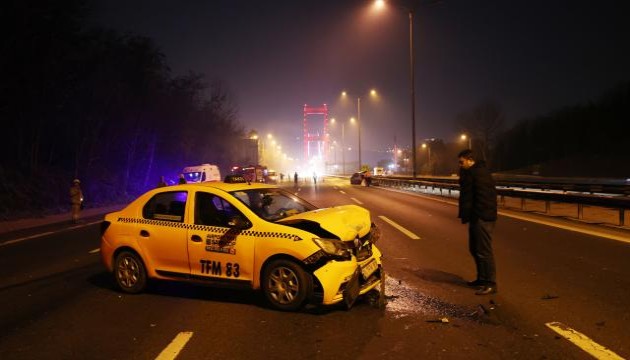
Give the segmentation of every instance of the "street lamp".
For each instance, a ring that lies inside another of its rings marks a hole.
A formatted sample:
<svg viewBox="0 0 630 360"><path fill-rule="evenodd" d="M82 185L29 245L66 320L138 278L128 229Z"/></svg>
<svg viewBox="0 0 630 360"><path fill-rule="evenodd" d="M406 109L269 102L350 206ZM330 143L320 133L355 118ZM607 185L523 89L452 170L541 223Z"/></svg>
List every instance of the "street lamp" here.
<svg viewBox="0 0 630 360"><path fill-rule="evenodd" d="M358 130L358 155L359 167L359 171L361 171L362 164L361 153L362 155L361 148L361 96L357 97L357 121L356 119ZM377 97L377 93L375 89L371 89L368 94L373 97ZM342 97L347 97L347 93L346 91L342 91Z"/></svg>
<svg viewBox="0 0 630 360"><path fill-rule="evenodd" d="M429 144L423 143L422 146L422 148L427 150L428 156L428 161L429 175L432 175L432 171L431 154L431 148Z"/></svg>
<svg viewBox="0 0 630 360"><path fill-rule="evenodd" d="M466 134L462 134L460 137L460 138L462 141L466 141L468 138L468 149L472 149L472 137L468 137Z"/></svg>
<svg viewBox="0 0 630 360"><path fill-rule="evenodd" d="M415 83L414 74L415 70L414 59L413 24L414 18L414 10L411 6L408 8L409 28L409 62L410 74L409 78L410 84L411 116L412 154L412 173L414 179L416 176L416 134L415 107ZM373 3L376 9L380 9L384 7L384 0L377 0Z"/></svg>
<svg viewBox="0 0 630 360"><path fill-rule="evenodd" d="M342 138L341 143L342 143L341 147L342 161L342 174L345 174L345 148L345 122L341 122L342 134ZM331 122L332 124L336 123L336 119L332 117Z"/></svg>

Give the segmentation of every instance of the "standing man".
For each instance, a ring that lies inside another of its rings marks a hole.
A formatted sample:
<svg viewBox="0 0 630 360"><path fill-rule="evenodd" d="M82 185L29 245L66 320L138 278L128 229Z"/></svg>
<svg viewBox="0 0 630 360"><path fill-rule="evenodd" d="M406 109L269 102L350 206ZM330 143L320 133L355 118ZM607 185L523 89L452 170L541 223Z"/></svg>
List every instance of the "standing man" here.
<svg viewBox="0 0 630 360"><path fill-rule="evenodd" d="M82 207L83 197L82 191L80 187L80 180L74 179L71 187L69 192L71 200L71 204L72 218L73 223L77 223L79 222L81 207Z"/></svg>
<svg viewBox="0 0 630 360"><path fill-rule="evenodd" d="M158 183L157 187L163 187L167 186L167 184L165 180L164 176L161 176L160 181Z"/></svg>
<svg viewBox="0 0 630 360"><path fill-rule="evenodd" d="M493 294L497 292L496 273L495 264L492 247L492 234L497 217L497 196L494 181L483 160L475 160L472 150L468 149L460 152L458 156L460 171L459 183L460 187L459 206L459 217L463 224L469 224L469 250L476 264L477 278L467 283L469 286L477 288L476 295L482 295Z"/></svg>
<svg viewBox="0 0 630 360"><path fill-rule="evenodd" d="M298 186L298 174L296 171L294 174L294 187L297 188Z"/></svg>
<svg viewBox="0 0 630 360"><path fill-rule="evenodd" d="M178 184L186 184L187 182L183 174L180 174L179 177Z"/></svg>

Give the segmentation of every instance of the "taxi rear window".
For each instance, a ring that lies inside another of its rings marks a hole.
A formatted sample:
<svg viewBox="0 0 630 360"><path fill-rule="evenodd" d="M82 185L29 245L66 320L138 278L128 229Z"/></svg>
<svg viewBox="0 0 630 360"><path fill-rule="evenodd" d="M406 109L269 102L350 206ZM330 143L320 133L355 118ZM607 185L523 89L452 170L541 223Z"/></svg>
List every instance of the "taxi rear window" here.
<svg viewBox="0 0 630 360"><path fill-rule="evenodd" d="M188 195L186 191L174 191L172 192L163 192L155 195L147 202L143 208L143 217L146 219L179 222L183 222L184 218L186 203Z"/></svg>

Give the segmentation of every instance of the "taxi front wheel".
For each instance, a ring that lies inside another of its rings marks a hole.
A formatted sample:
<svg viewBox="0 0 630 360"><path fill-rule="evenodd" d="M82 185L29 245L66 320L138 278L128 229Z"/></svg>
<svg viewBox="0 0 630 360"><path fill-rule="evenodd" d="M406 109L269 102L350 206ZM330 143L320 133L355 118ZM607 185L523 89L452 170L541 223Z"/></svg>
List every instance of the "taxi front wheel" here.
<svg viewBox="0 0 630 360"><path fill-rule="evenodd" d="M142 261L137 254L129 251L123 251L116 257L114 269L114 274L117 285L124 292L133 294L141 292L145 289L147 282L147 276L145 267Z"/></svg>
<svg viewBox="0 0 630 360"><path fill-rule="evenodd" d="M297 310L302 307L307 299L310 295L312 287L312 277L301 266L292 261L283 259L273 261L266 266L263 275L263 292L270 305L277 309L285 311L292 311Z"/></svg>

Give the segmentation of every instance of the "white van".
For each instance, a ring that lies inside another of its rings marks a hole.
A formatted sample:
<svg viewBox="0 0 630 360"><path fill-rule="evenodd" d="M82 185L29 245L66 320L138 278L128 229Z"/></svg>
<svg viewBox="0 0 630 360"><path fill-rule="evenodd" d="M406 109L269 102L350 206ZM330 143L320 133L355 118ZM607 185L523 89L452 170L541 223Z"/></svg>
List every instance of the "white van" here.
<svg viewBox="0 0 630 360"><path fill-rule="evenodd" d="M219 169L216 165L208 164L201 164L203 165L185 167L182 172L185 178L188 183L195 183L215 181L221 181L221 177Z"/></svg>

